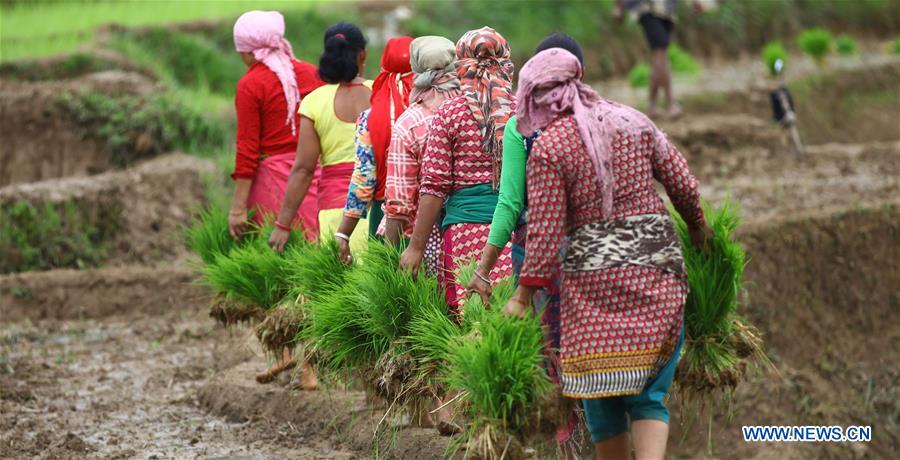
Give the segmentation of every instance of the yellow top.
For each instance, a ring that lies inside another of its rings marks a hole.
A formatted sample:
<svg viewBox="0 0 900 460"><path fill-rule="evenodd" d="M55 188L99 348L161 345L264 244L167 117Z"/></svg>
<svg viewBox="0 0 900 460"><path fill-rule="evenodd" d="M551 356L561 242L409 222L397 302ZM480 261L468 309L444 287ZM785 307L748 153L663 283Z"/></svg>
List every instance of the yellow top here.
<svg viewBox="0 0 900 460"><path fill-rule="evenodd" d="M340 84L327 84L316 89L303 98L298 111L300 115L313 121L315 129L319 137L322 152L319 163L323 166L354 162L356 158L354 141L356 133L356 121L344 121L337 117L334 108L334 100ZM371 89L374 81L368 80L362 84Z"/></svg>

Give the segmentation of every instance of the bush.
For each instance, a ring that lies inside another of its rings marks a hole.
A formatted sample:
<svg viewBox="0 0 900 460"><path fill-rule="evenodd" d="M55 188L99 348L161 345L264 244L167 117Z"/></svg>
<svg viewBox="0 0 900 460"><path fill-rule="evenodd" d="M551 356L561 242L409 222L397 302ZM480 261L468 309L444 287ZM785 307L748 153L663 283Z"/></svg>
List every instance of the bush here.
<svg viewBox="0 0 900 460"><path fill-rule="evenodd" d="M99 266L106 257L110 240L115 236L120 209L98 209L101 215L92 217L78 208L74 202L36 206L23 200L0 209L0 273L9 273L33 270L47 270L57 268L82 268ZM104 222L102 226L96 225L97 221Z"/></svg>
<svg viewBox="0 0 900 460"><path fill-rule="evenodd" d="M856 41L852 38L846 35L843 35L836 37L835 42L836 48L838 53L845 56L849 55L853 55L857 53L857 45Z"/></svg>
<svg viewBox="0 0 900 460"><path fill-rule="evenodd" d="M798 36L797 41L798 45L804 52L812 57L818 64L822 64L827 54L830 52L832 44L832 36L830 32L821 28L806 29Z"/></svg>
<svg viewBox="0 0 900 460"><path fill-rule="evenodd" d="M640 88L649 86L650 76L650 67L646 64L636 64L628 74L628 78L630 85L634 88Z"/></svg>
<svg viewBox="0 0 900 460"><path fill-rule="evenodd" d="M146 98L137 96L114 97L94 92L66 93L60 100L61 107L69 113L76 122L86 128L89 135L103 142L113 164L124 167L138 159L177 149L193 152L208 151L225 144L226 135L223 127L205 114L192 110L173 98L165 95Z"/></svg>
<svg viewBox="0 0 900 460"><path fill-rule="evenodd" d="M787 63L787 52L780 41L774 41L767 44L762 50L762 57L771 76L776 76L777 72L775 66L776 62L780 59L785 66Z"/></svg>
<svg viewBox="0 0 900 460"><path fill-rule="evenodd" d="M677 74L694 75L698 74L700 70L700 66L696 60L687 52L682 48L675 44L672 44L668 50L668 55L672 71Z"/></svg>

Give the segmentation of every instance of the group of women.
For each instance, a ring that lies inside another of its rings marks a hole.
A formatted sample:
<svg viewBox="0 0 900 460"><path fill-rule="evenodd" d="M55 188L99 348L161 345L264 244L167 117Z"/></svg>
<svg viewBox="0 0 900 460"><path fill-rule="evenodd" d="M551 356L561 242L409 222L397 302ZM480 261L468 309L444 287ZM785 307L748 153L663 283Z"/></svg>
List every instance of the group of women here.
<svg viewBox="0 0 900 460"><path fill-rule="evenodd" d="M517 93L513 92L514 68L505 37L489 27L471 30L455 42L438 36L392 38L386 44L376 81L365 80L366 40L357 26L343 22L326 29L319 67L297 61L284 37L284 21L279 13L254 11L241 16L234 28L235 47L250 68L239 83L236 100L238 119L236 186L229 227L237 238L248 224L248 209L259 223L269 214L276 224L268 242L274 250L282 251L291 231L302 230L309 239L336 238L345 264L374 237L404 246L400 268L437 278L444 290L450 315L458 315L467 295L491 296L491 285L515 272L519 286L505 308L510 315L540 314L545 331L548 373L566 396L580 402L599 458L629 458L628 432L637 458L663 458L670 416L664 404L683 338L682 317L687 288L681 250L664 202L654 189L654 180L662 183L674 206L688 224L693 244L704 245L710 233L701 210L697 182L682 156L647 117L635 109L601 98L583 79L583 51L575 40L559 32L545 38L519 73ZM570 441L580 419L574 411L569 423L559 427L557 435L566 457L576 455ZM473 280L465 287L456 278L457 267L481 256Z"/></svg>

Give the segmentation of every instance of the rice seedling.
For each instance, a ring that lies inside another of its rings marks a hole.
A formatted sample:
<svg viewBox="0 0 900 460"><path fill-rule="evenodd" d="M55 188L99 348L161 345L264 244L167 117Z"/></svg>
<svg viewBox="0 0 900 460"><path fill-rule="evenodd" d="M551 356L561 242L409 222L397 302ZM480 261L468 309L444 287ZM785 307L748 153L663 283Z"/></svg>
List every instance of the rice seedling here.
<svg viewBox="0 0 900 460"><path fill-rule="evenodd" d="M698 74L700 70L700 65L688 52L676 44L672 44L668 50L668 55L672 72L677 74L692 75Z"/></svg>
<svg viewBox="0 0 900 460"><path fill-rule="evenodd" d="M847 56L853 55L857 54L858 47L856 41L852 37L845 35L841 35L835 38L835 44L837 51L840 55Z"/></svg>
<svg viewBox="0 0 900 460"><path fill-rule="evenodd" d="M900 54L900 37L896 38L890 42L889 48L891 53L896 54Z"/></svg>
<svg viewBox="0 0 900 460"><path fill-rule="evenodd" d="M373 350L364 327L361 322L361 310L356 286L350 280L354 277L350 276L346 284L339 286L336 290L326 291L320 296L309 301L306 306L309 317L307 327L300 331L297 338L308 344L318 357L318 365L325 370L336 372L355 369L364 366L371 366L379 357Z"/></svg>
<svg viewBox="0 0 900 460"><path fill-rule="evenodd" d="M521 455L522 447L515 435L519 435L538 418L537 404L552 390L552 385L542 366L542 334L539 321L530 315L524 318L509 317L497 309L477 309L477 302L473 302L466 314L473 313L479 316L470 332L452 342L449 355L447 383L451 391L460 391L464 411L471 423L465 437L467 441L467 456L473 458L516 458Z"/></svg>
<svg viewBox="0 0 900 460"><path fill-rule="evenodd" d="M761 53L767 69L772 77L777 76L776 65L777 60L781 60L783 65L787 63L787 52L780 41L772 41L765 45Z"/></svg>
<svg viewBox="0 0 900 460"><path fill-rule="evenodd" d="M316 299L325 293L336 289L345 282L347 275L353 268L340 262L337 244L333 239L327 239L319 244L305 244L291 243L285 252L284 259L285 268L289 290L289 296L293 299ZM292 237L296 233L299 237L299 232L293 232Z"/></svg>
<svg viewBox="0 0 900 460"><path fill-rule="evenodd" d="M832 44L832 36L830 32L821 28L806 29L798 35L797 42L799 47L806 53L812 57L819 66L824 65L826 55L830 52Z"/></svg>
<svg viewBox="0 0 900 460"><path fill-rule="evenodd" d="M650 67L646 64L637 64L628 72L628 80L631 87L636 88L641 88L649 86L650 74Z"/></svg>
<svg viewBox="0 0 900 460"><path fill-rule="evenodd" d="M674 213L677 231L682 239L685 263L690 290L685 307L686 338L683 355L679 364L677 382L687 392L697 396L707 396L718 390L730 391L743 379L749 365L768 362L762 347L762 341L758 331L738 314L738 301L747 254L733 236L740 222L737 210L729 199L721 207L706 209L706 217L713 231L713 237L707 252L691 245L686 224Z"/></svg>
<svg viewBox="0 0 900 460"><path fill-rule="evenodd" d="M199 212L193 222L185 231L187 246L200 257L205 265L209 265L215 262L216 257L220 255L227 255L237 244L228 232L228 209L219 207L209 207Z"/></svg>

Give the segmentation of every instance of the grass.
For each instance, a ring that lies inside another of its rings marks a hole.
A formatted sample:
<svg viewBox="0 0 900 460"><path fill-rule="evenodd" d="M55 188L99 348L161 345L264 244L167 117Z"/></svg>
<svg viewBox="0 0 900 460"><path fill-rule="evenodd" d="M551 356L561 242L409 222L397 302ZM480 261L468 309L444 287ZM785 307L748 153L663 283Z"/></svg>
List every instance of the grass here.
<svg viewBox="0 0 900 460"><path fill-rule="evenodd" d="M2 50L1 61L47 56L75 51L88 43L95 37L97 29L105 25L140 26L181 23L199 20L220 20L232 21L245 11L256 9L278 9L286 6L295 7L315 4L314 0L296 0L290 3L275 0L191 1L159 0L155 1L99 1L72 0L35 2L0 3L0 30L0 46Z"/></svg>
<svg viewBox="0 0 900 460"><path fill-rule="evenodd" d="M102 208L94 210L82 210L72 201L59 204L48 203L40 206L22 201L0 208L0 273L10 273L34 270L47 270L57 268L78 268L95 267L101 265L107 254L110 242L115 236L120 210Z"/></svg>
<svg viewBox="0 0 900 460"><path fill-rule="evenodd" d="M636 88L641 88L649 86L650 76L650 68L648 64L641 63L634 66L628 74L628 80L631 87Z"/></svg>
<svg viewBox="0 0 900 460"><path fill-rule="evenodd" d="M787 52L780 41L774 41L767 44L762 50L761 54L767 68L771 76L776 76L777 72L775 66L777 61L780 59L785 66L787 63Z"/></svg>
<svg viewBox="0 0 900 460"><path fill-rule="evenodd" d="M71 78L90 73L113 69L117 66L111 61L93 55L89 53L78 52L67 56L53 63L46 63L30 61L0 62L0 76L17 80L36 81L53 80Z"/></svg>
<svg viewBox="0 0 900 460"><path fill-rule="evenodd" d="M671 67L673 73L685 75L698 75L701 69L699 63L685 50L676 44L671 44L668 50L668 55Z"/></svg>
<svg viewBox="0 0 900 460"><path fill-rule="evenodd" d="M898 37L891 41L890 46L890 52L894 54L900 54L900 37Z"/></svg>
<svg viewBox="0 0 900 460"><path fill-rule="evenodd" d="M832 35L828 30L821 28L813 28L805 30L798 35L797 42L799 48L814 59L818 65L823 65L826 55L831 51L832 43Z"/></svg>
<svg viewBox="0 0 900 460"><path fill-rule="evenodd" d="M224 128L210 119L206 114L193 110L171 95L165 94L146 97L127 95L119 97L90 92L67 93L60 98L60 104L76 122L85 128L94 137L101 141L109 153L113 164L125 166L138 159L177 149L193 152L212 151L226 144L226 136Z"/></svg>

